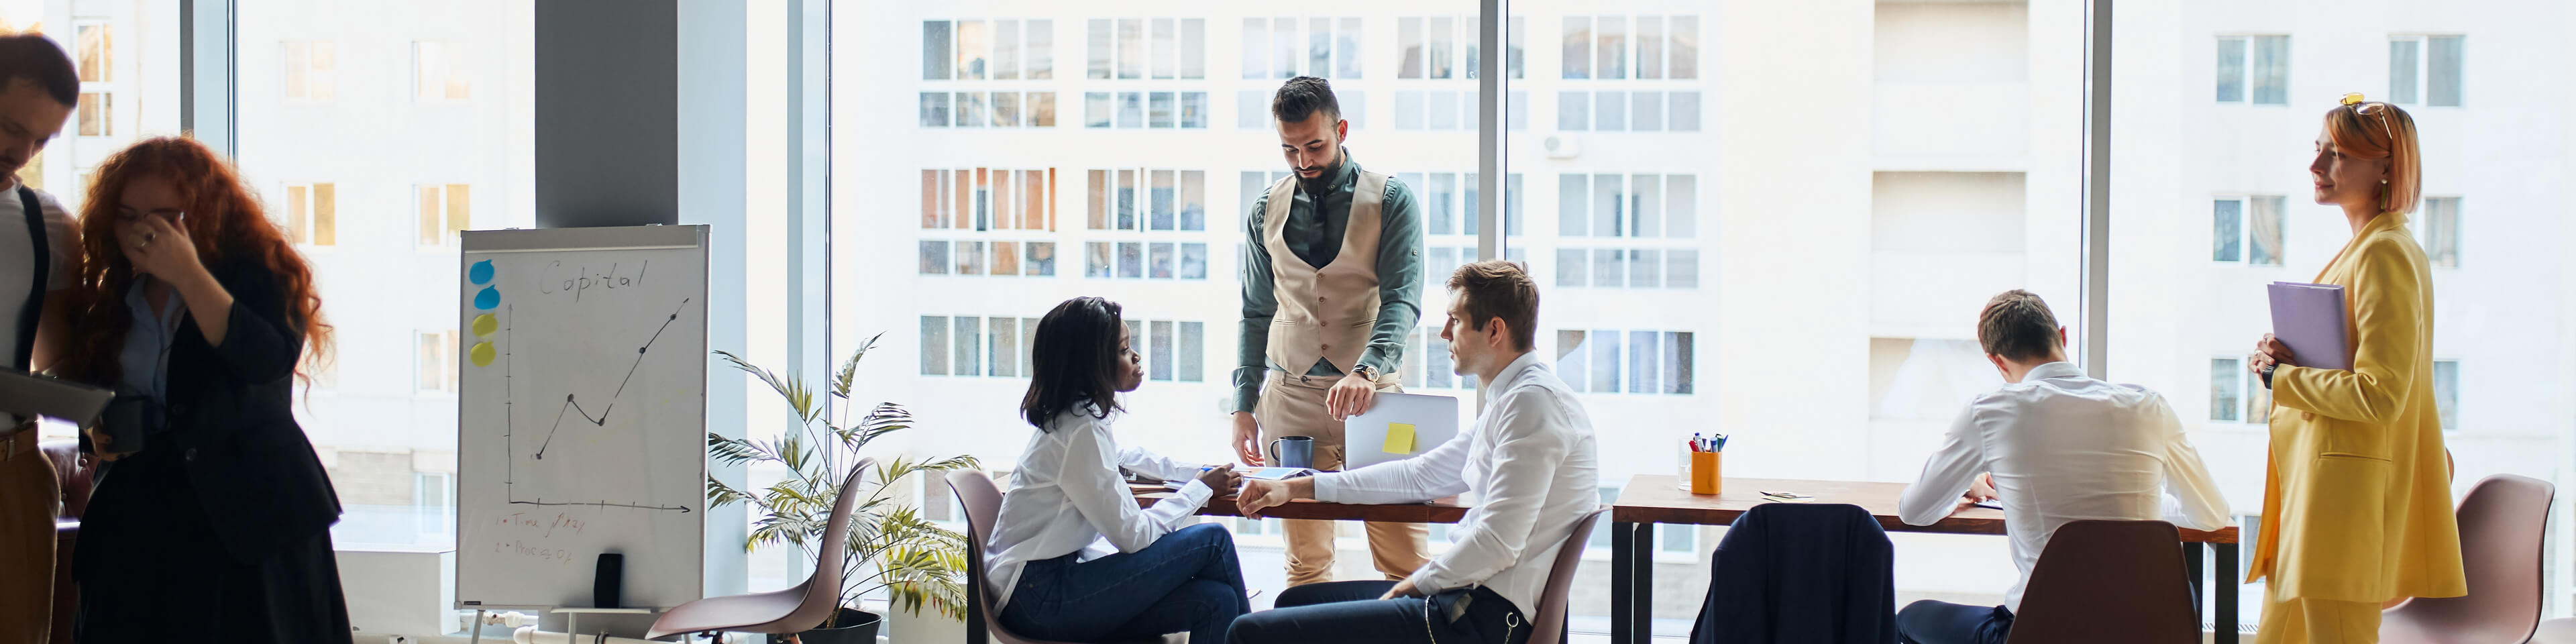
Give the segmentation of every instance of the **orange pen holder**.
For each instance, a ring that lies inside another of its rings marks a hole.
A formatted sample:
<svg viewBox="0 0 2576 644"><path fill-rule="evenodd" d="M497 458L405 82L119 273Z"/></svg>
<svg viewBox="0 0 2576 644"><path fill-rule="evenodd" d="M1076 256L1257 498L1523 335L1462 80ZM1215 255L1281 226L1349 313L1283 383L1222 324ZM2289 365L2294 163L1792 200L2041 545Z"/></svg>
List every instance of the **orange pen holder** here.
<svg viewBox="0 0 2576 644"><path fill-rule="evenodd" d="M1687 474L1688 490L1692 495L1716 495L1721 493L1722 469L1722 452L1690 452L1689 457L1689 465Z"/></svg>

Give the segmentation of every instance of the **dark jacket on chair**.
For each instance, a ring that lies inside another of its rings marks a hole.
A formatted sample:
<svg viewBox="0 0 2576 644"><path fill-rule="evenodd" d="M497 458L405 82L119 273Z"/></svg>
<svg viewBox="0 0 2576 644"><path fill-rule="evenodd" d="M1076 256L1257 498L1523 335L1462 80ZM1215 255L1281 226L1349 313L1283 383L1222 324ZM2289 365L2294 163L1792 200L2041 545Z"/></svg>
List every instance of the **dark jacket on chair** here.
<svg viewBox="0 0 2576 644"><path fill-rule="evenodd" d="M257 258L235 257L208 268L234 299L221 347L208 344L196 320L216 312L190 311L175 329L168 361L168 433L155 437L148 448L175 452L225 551L244 564L268 557L281 538L325 532L342 515L338 497L311 443L292 414L294 370L304 350L302 322L292 320L275 275ZM109 463L103 476L116 477L116 463Z"/></svg>
<svg viewBox="0 0 2576 644"><path fill-rule="evenodd" d="M1853 504L1809 505L1771 503L1755 507L1736 520L1712 556L1711 587L1690 639L1693 643L1770 644L1887 644L1896 641L1891 544L1873 515Z"/></svg>

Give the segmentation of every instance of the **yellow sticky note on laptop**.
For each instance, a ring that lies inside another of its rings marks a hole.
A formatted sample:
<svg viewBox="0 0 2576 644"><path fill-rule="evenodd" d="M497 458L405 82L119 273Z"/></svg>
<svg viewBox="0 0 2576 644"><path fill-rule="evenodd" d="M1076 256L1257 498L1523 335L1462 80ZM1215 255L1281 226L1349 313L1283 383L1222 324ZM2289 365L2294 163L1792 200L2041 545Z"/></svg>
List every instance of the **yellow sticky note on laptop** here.
<svg viewBox="0 0 2576 644"><path fill-rule="evenodd" d="M1392 454L1409 454L1414 451L1416 429L1415 425L1402 423L1390 423L1382 451Z"/></svg>

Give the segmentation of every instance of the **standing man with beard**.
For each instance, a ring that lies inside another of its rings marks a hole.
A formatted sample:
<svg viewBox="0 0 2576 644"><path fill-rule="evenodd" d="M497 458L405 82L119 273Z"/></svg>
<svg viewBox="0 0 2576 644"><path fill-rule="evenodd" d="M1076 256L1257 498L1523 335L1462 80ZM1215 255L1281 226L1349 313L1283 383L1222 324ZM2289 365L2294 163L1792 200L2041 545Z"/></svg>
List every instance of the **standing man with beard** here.
<svg viewBox="0 0 2576 644"><path fill-rule="evenodd" d="M69 214L50 196L27 185L16 175L59 133L78 101L79 80L72 62L60 47L41 34L0 35L0 214L0 244L0 330L0 368L21 370L49 367L60 349L77 258L77 242ZM56 540L53 518L61 496L51 464L38 450L33 422L0 413L0 644L46 641L52 610Z"/></svg>
<svg viewBox="0 0 2576 644"><path fill-rule="evenodd" d="M1368 410L1377 391L1398 391L1405 339L1420 316L1422 226L1420 206L1405 186L1388 176L1362 170L1343 146L1349 130L1328 82L1318 77L1290 78L1275 94L1272 110L1284 157L1296 175L1276 183L1247 213L1242 261L1242 324L1234 408L1234 445L1245 464L1262 465L1269 441L1284 436L1312 437L1314 469L1339 470L1345 459L1343 420ZM1336 526L1330 521L1286 520L1287 581L1292 586L1331 581ZM1426 563L1427 525L1371 522L1365 526L1376 568L1390 580L1404 579Z"/></svg>

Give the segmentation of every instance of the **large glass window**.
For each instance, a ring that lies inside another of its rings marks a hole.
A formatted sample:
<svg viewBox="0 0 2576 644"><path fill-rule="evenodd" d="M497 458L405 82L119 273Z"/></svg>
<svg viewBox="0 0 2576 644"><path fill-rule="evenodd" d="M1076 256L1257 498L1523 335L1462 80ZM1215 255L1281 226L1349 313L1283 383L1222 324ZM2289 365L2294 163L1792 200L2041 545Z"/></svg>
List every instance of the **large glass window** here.
<svg viewBox="0 0 2576 644"><path fill-rule="evenodd" d="M1249 211L1290 173L1270 111L1271 95L1291 76L1327 78L1350 126L1349 160L1402 184L1421 210L1424 284L1435 286L1473 255L1479 230L1472 59L1475 19L1454 5L1408 1L1385 7L1293 9L1219 4L1151 8L1092 1L1039 3L968 1L837 12L834 28L834 160L835 345L846 349L879 332L888 333L857 373L868 398L909 404L931 430L897 436L901 450L922 455L973 454L991 470L1010 470L1033 429L1014 412L1030 381L1026 362L1040 317L1067 297L1102 296L1121 303L1147 376L1119 424L1120 441L1203 462L1232 462L1223 437L1241 337L1241 275ZM1471 392L1431 346L1448 305L1445 290L1424 291L1401 374L1408 388L1463 397L1461 421L1475 410ZM1286 587L1278 541L1245 540L1245 571L1265 602ZM1062 123L1032 121L1031 96L1061 97ZM1048 42L1064 73L1034 74ZM1342 538L1345 560L1367 560L1363 541ZM1554 179L1514 170L1509 186ZM1659 247L1660 238L1622 240L1621 249ZM884 105L888 89L901 98L884 114L857 106ZM1658 324L1635 328L1660 333L1698 330ZM1657 352L1653 365L1660 388L1667 358ZM1515 214L1524 200L1505 192Z"/></svg>
<svg viewBox="0 0 2576 644"><path fill-rule="evenodd" d="M2571 125L2568 90L2554 87L2463 101L2467 77L2509 78L2550 73L2546 58L2569 51L2562 29L2534 22L2526 9L2422 4L2414 16L2281 12L2282 6L2121 5L2119 21L2170 25L2181 38L2120 38L2114 60L2175 62L2150 68L2119 66L2116 82L2125 96L2195 90L2216 77L2217 101L2175 101L2155 110L2132 110L2126 98L2113 108L2108 363L2111 379L2162 391L2177 410L2237 514L2255 514L2262 507L2273 398L2242 361L2261 335L2273 329L2264 287L2274 281L2312 282L2345 248L2354 231L2340 207L2317 204L2309 168L2324 117L2347 91L2395 104L2413 115L2422 155L2422 194L2403 229L2424 252L2431 278L2429 382L2454 466L2454 499L2488 474L2513 473L2566 482L2570 375L2560 366L2576 355L2560 329L2569 295L2561 242L2567 234L2565 182L2532 183L2515 177L2525 167L2563 163L2562 152L2527 141L2563 138ZM2563 611L2570 587L2568 544L2562 530L2550 535L2546 583L2554 615ZM2495 49L2532 51L2532 56L2466 58L2469 39ZM2259 616L2260 586L2246 588L2240 615L2247 629Z"/></svg>
<svg viewBox="0 0 2576 644"><path fill-rule="evenodd" d="M472 340L461 336L452 299L421 296L457 290L458 230L533 226L533 13L526 5L488 2L391 12L332 12L327 4L300 0L247 0L235 3L236 164L319 275L320 296L337 335L331 382L299 396L296 413L328 467L346 514L333 533L343 549L451 544L459 351Z"/></svg>

